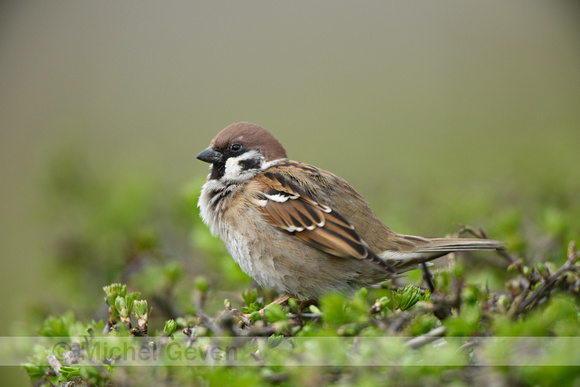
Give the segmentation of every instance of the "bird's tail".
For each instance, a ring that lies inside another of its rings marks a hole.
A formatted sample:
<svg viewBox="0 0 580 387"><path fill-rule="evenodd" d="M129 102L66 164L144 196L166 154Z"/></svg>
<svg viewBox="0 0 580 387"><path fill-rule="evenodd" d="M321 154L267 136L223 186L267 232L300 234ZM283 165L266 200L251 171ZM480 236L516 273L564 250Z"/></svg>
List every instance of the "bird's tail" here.
<svg viewBox="0 0 580 387"><path fill-rule="evenodd" d="M504 242L486 239L464 238L428 238L399 234L397 244L401 249L385 251L377 255L381 258L389 265L399 272L414 269L418 264L429 261L453 252L464 251L490 251L501 250L505 248Z"/></svg>
<svg viewBox="0 0 580 387"><path fill-rule="evenodd" d="M464 238L425 238L429 243L423 246L418 246L417 252L442 252L465 251L496 250L500 250L505 248L505 244L498 241L486 239Z"/></svg>

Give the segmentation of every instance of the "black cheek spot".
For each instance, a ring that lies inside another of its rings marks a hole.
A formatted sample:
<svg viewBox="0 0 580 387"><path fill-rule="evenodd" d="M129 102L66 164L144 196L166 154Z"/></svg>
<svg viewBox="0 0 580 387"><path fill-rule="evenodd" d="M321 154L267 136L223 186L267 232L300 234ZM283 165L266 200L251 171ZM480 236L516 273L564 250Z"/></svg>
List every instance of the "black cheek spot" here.
<svg viewBox="0 0 580 387"><path fill-rule="evenodd" d="M260 169L261 167L261 160L257 159L247 159L245 160L241 160L240 159L239 164L244 171L254 169Z"/></svg>

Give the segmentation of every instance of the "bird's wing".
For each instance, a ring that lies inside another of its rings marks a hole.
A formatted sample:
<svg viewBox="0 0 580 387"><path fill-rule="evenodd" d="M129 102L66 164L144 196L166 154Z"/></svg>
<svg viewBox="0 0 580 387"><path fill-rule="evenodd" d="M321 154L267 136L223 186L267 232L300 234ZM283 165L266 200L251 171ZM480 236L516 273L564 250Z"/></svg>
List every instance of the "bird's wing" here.
<svg viewBox="0 0 580 387"><path fill-rule="evenodd" d="M394 271L391 267L375 255L361 238L352 224L330 206L319 202L311 189L301 184L300 180L293 178L292 173L316 172L316 168L307 165L291 162L285 163L295 163L288 169L286 164L271 168L258 177L260 192L257 197L260 209L266 220L278 228L284 230L306 244L331 255L338 257L366 260L387 271Z"/></svg>

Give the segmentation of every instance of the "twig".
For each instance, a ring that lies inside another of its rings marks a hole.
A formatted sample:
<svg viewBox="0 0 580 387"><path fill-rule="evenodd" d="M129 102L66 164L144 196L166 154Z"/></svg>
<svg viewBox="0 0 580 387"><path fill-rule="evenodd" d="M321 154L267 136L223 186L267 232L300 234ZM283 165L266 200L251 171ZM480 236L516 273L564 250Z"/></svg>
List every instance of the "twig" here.
<svg viewBox="0 0 580 387"><path fill-rule="evenodd" d="M459 236L464 233L468 233L478 238L483 239L489 239L484 230L480 229L476 230L472 227L468 225L463 225L460 229L457 234Z"/></svg>
<svg viewBox="0 0 580 387"><path fill-rule="evenodd" d="M393 335L399 333L403 330L404 325L411 319L412 315L410 312L403 312L392 321L388 328L388 333L389 335Z"/></svg>
<svg viewBox="0 0 580 387"><path fill-rule="evenodd" d="M196 314L202 321L207 328L212 332L217 335L218 335L222 334L222 330L219 326L215 324L211 317L207 315L200 310L196 310Z"/></svg>
<svg viewBox="0 0 580 387"><path fill-rule="evenodd" d="M275 305L279 305L283 304L288 301L291 297L291 295L287 293L286 293L274 301L273 301L264 308L265 309L271 306Z"/></svg>
<svg viewBox="0 0 580 387"><path fill-rule="evenodd" d="M458 348L457 351L462 351L470 349L476 347L480 345L479 341L472 340L465 343Z"/></svg>
<svg viewBox="0 0 580 387"><path fill-rule="evenodd" d="M318 319L322 317L322 314L320 313L299 313L295 314L289 314L286 316L290 319L306 318L309 319Z"/></svg>
<svg viewBox="0 0 580 387"><path fill-rule="evenodd" d="M242 321L244 325L248 326L251 325L251 320L248 318L241 312L237 309L231 309L231 312Z"/></svg>
<svg viewBox="0 0 580 387"><path fill-rule="evenodd" d="M182 330L182 332L187 338L187 343L186 348L190 348L197 339L196 328L192 328L194 329L187 327Z"/></svg>
<svg viewBox="0 0 580 387"><path fill-rule="evenodd" d="M273 301L258 311L260 315L260 318L263 319L265 318L265 310L270 307L276 305L281 305L288 301L292 296L286 293L277 299ZM247 314L245 314L244 317L249 320L251 319L251 313Z"/></svg>
<svg viewBox="0 0 580 387"><path fill-rule="evenodd" d="M509 315L516 318L519 313L518 312L519 307L521 304L525 299L529 293L529 289L526 288L515 298L508 312L508 316Z"/></svg>
<svg viewBox="0 0 580 387"><path fill-rule="evenodd" d="M47 360L49 364L55 373L59 378L63 376L62 375L60 372L60 370L62 366L60 362L58 360L54 355L51 354L47 356Z"/></svg>
<svg viewBox="0 0 580 387"><path fill-rule="evenodd" d="M483 239L489 239L487 235L483 229L474 230L471 226L465 225L461 227L457 235L460 235L464 233L468 233L478 238ZM495 250L497 254L505 259L509 262L510 266L515 266L523 275L523 269L522 265L502 248Z"/></svg>
<svg viewBox="0 0 580 387"><path fill-rule="evenodd" d="M242 331L243 332L242 336L249 337L267 337L273 335L271 334L279 333L278 329L271 325L267 326L260 327L254 326L253 326L249 329Z"/></svg>
<svg viewBox="0 0 580 387"><path fill-rule="evenodd" d="M75 342L71 342L71 350L67 351L63 353L63 360L67 366L70 366L74 364L78 364L81 358L81 351L79 343Z"/></svg>
<svg viewBox="0 0 580 387"><path fill-rule="evenodd" d="M516 317L523 312L526 308L535 304L541 297L544 293L552 287L561 275L568 271L576 271L575 263L580 257L575 244L573 241L569 244L567 260L555 273L546 278L544 282L526 299L522 300L513 312L513 316Z"/></svg>
<svg viewBox="0 0 580 387"><path fill-rule="evenodd" d="M445 327L442 326L435 328L423 335L411 339L404 344L412 349L417 349L422 347L428 344L438 340L445 335L446 331Z"/></svg>

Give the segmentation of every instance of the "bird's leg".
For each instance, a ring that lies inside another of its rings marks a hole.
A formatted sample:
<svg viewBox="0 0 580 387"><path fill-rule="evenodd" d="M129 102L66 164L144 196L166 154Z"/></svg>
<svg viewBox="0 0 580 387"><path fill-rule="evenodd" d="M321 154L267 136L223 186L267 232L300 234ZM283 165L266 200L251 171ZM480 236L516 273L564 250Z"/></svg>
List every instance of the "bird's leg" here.
<svg viewBox="0 0 580 387"><path fill-rule="evenodd" d="M425 262L423 262L422 265L422 269L424 281L426 282L427 286L432 294L433 294L435 289L431 272L429 271Z"/></svg>

